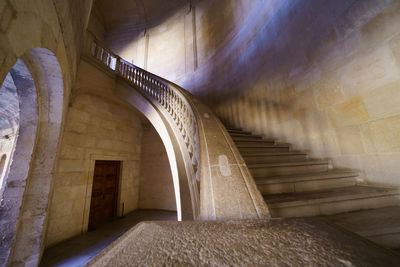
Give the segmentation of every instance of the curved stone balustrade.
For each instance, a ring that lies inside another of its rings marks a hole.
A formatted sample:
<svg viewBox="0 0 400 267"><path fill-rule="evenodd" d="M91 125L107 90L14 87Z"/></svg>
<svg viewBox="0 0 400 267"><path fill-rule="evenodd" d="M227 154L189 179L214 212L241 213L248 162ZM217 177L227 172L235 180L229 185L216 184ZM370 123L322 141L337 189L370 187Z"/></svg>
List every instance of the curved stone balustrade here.
<svg viewBox="0 0 400 267"><path fill-rule="evenodd" d="M145 71L122 59L118 59L118 73L124 78L129 81L135 86L143 91L154 100L158 101L168 113L175 123L183 139L186 146L187 152L192 162L193 171L196 175L197 180L199 180L198 161L199 163L199 153L198 132L196 118L187 100L180 90L175 89L161 79Z"/></svg>
<svg viewBox="0 0 400 267"><path fill-rule="evenodd" d="M190 196L184 198L177 196L177 200L191 201L191 216L183 216L184 219L208 219L249 218L262 218L269 217L269 211L250 174L240 154L226 130L210 109L189 93L175 84L142 69L120 58L108 49L88 31L86 47L86 57L114 74L139 92L152 106L158 113L166 126L169 137L172 141L173 153L176 158L179 181L186 180ZM184 207L189 203L182 203L182 207L177 201L178 214L185 214ZM175 187L175 191L185 194L180 181L181 188ZM162 138L162 130L157 129L157 125L149 118ZM163 141L168 151L168 145L164 139ZM169 156L171 164L171 153Z"/></svg>

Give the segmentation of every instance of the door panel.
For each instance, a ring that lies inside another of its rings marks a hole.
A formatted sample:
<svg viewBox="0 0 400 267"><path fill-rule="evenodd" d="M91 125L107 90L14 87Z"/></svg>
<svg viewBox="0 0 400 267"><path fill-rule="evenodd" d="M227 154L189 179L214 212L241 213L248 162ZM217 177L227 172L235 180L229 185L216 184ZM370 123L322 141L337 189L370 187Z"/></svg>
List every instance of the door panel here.
<svg viewBox="0 0 400 267"><path fill-rule="evenodd" d="M95 164L90 210L89 223L89 230L93 230L96 226L102 223L109 221L115 217L116 217L117 213L118 189L119 185L120 161L96 161Z"/></svg>

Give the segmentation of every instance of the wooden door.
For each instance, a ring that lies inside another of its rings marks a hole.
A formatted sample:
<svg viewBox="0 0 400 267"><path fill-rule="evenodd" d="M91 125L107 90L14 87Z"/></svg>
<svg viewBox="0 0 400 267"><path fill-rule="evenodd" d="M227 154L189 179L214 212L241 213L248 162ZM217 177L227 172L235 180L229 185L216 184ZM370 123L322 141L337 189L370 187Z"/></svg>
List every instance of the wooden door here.
<svg viewBox="0 0 400 267"><path fill-rule="evenodd" d="M119 185L120 161L96 161L95 164L94 175L91 200L89 222L88 230L93 230L98 225L105 222L109 221L117 216L117 212L118 190Z"/></svg>

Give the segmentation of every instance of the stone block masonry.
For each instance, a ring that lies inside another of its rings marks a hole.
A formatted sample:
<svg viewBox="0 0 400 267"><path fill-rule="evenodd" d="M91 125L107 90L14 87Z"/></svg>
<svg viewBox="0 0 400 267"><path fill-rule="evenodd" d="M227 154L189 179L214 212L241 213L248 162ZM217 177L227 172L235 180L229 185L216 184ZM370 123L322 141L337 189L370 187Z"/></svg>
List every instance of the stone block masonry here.
<svg viewBox="0 0 400 267"><path fill-rule="evenodd" d="M139 184L142 129L142 120L133 110L126 107L122 107L113 101L100 96L97 92L105 93L112 96L115 84L113 79L94 67L82 61L79 70L76 94L68 111L58 166L55 177L53 197L51 203L49 225L46 242L47 247L51 245L86 231L90 206L94 164L95 160L122 160L122 168L118 206L118 215L122 214L122 202L124 206L124 214L138 208L139 196Z"/></svg>

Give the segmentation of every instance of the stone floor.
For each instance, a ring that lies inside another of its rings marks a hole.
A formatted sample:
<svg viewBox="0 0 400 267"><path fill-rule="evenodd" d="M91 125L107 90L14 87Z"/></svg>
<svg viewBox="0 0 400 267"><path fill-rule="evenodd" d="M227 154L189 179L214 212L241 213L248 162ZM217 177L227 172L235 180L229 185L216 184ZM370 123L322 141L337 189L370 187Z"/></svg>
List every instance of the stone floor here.
<svg viewBox="0 0 400 267"><path fill-rule="evenodd" d="M324 217L332 222L341 226L350 231L360 235L380 245L394 250L400 252L400 206L393 206L395 207L390 207L368 210L364 210L345 213L329 216Z"/></svg>
<svg viewBox="0 0 400 267"><path fill-rule="evenodd" d="M121 237L93 259L87 266L252 266L400 266L400 258L398 254L378 246L371 242L321 219L314 217L307 218L292 218L261 220L235 221L196 221L174 222L142 222Z"/></svg>
<svg viewBox="0 0 400 267"><path fill-rule="evenodd" d="M165 221L170 220L177 220L176 212L155 210L137 210L127 215L123 218L119 218L111 222L100 226L95 230L65 241L53 247L46 249L43 256L40 266L71 266L76 267L85 265L95 256L114 241L138 223L142 221L154 221L161 220Z"/></svg>
<svg viewBox="0 0 400 267"><path fill-rule="evenodd" d="M84 266L97 256L89 265L100 266L121 266L128 263L135 265L272 265L282 265L371 266L400 266L400 255L376 246L376 245L332 225L335 224L377 243L391 244L390 248L399 251L400 243L400 206L370 210L359 211L324 217L323 220L316 218L276 219L257 221L200 222L146 222L131 228L141 221L176 220L176 212L149 210L138 210L124 217L101 226L96 230L63 242L46 250L40 266ZM129 254L121 248L129 248Z"/></svg>

